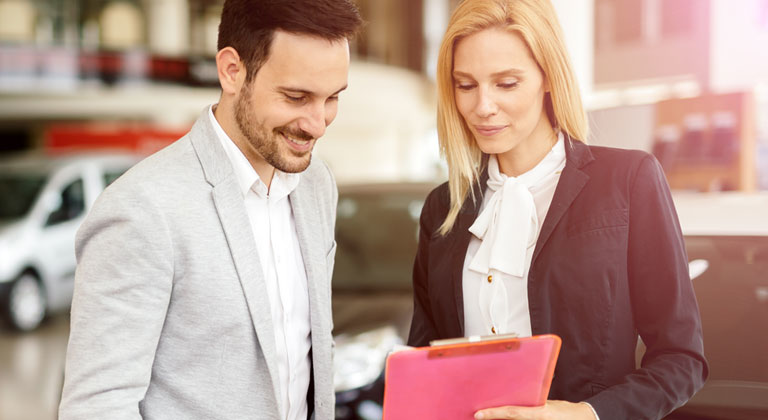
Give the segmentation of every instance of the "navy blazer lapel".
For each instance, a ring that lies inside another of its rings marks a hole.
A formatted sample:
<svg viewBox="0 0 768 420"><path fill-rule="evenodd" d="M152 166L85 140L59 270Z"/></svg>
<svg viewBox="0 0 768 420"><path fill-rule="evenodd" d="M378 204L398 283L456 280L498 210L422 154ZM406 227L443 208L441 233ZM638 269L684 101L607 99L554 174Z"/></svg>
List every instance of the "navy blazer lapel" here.
<svg viewBox="0 0 768 420"><path fill-rule="evenodd" d="M589 180L589 176L580 169L594 159L587 145L579 141L574 141L566 133L565 138L566 163L557 186L551 203L541 229L532 258L531 265L533 265L557 224L575 199Z"/></svg>
<svg viewBox="0 0 768 420"><path fill-rule="evenodd" d="M276 409L283 413L284 408L279 408L279 377L277 367L277 351L269 299L266 290L266 284L252 232L252 228L246 212L241 190L232 170L231 162L218 141L217 136L210 122L207 108L190 131L190 139L199 159L207 181L212 187L212 196L232 257L247 304L262 353L265 359L272 381L275 398Z"/></svg>
<svg viewBox="0 0 768 420"><path fill-rule="evenodd" d="M452 287L458 321L459 330L454 332L453 336L464 336L464 330L463 283L464 263L469 243L471 239L472 235L468 230L478 216L484 193L487 184L488 176L486 168L487 164L487 157L484 157L481 167L480 178L473 188L475 199L474 201L471 196L467 198L460 212L450 235L456 235L456 240L450 241L452 245L449 256Z"/></svg>

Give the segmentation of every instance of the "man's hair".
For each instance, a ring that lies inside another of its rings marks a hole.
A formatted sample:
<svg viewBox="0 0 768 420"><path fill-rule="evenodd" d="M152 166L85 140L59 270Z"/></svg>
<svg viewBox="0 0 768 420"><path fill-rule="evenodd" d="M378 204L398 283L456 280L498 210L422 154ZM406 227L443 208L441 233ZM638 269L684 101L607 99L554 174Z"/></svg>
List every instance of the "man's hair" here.
<svg viewBox="0 0 768 420"><path fill-rule="evenodd" d="M251 80L268 58L275 31L282 30L290 33L310 35L331 41L353 37L361 26L362 20L357 7L351 0L225 0L220 21L217 46L218 50L231 46L237 51L245 65L247 73L247 81Z"/></svg>

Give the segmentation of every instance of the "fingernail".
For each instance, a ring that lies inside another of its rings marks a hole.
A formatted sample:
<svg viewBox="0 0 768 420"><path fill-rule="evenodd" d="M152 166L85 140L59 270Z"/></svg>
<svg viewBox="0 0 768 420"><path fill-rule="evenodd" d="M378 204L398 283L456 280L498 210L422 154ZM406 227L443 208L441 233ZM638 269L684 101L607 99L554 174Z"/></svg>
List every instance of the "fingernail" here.
<svg viewBox="0 0 768 420"><path fill-rule="evenodd" d="M477 412L479 413L475 413L474 418L477 420L482 420L484 417L483 413Z"/></svg>

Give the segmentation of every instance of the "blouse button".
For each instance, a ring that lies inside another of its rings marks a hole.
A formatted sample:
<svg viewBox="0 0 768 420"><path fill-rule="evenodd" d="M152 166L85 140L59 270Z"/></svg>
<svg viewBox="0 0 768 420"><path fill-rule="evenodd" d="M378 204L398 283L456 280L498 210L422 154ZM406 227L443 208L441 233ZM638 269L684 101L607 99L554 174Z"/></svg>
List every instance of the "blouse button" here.
<svg viewBox="0 0 768 420"><path fill-rule="evenodd" d="M491 330L492 334L496 334L496 332L495 327L492 327Z"/></svg>
<svg viewBox="0 0 768 420"><path fill-rule="evenodd" d="M492 275L488 275L487 279L488 283L492 283L493 278Z"/></svg>

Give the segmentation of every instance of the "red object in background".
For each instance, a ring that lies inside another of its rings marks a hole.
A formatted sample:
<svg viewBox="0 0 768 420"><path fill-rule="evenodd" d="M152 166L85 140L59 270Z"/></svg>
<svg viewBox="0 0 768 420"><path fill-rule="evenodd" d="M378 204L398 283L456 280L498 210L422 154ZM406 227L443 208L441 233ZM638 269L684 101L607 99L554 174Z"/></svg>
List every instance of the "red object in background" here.
<svg viewBox="0 0 768 420"><path fill-rule="evenodd" d="M47 127L44 136L44 146L47 151L55 152L68 150L95 150L116 149L129 151L144 155L148 155L157 151L170 144L187 133L188 129L165 129L147 124L127 123L84 123L80 124L54 124Z"/></svg>

